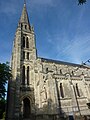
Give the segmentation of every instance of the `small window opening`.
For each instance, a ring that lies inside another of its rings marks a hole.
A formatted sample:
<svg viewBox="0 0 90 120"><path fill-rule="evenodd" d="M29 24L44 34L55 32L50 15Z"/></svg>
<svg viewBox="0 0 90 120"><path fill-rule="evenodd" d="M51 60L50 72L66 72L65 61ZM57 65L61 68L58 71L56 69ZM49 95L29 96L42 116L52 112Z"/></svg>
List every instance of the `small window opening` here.
<svg viewBox="0 0 90 120"><path fill-rule="evenodd" d="M48 68L46 68L46 72L48 72Z"/></svg>
<svg viewBox="0 0 90 120"><path fill-rule="evenodd" d="M80 93L78 88L78 84L76 82L76 86L77 96L79 96L80 98Z"/></svg>
<svg viewBox="0 0 90 120"><path fill-rule="evenodd" d="M23 28L23 24L21 22L21 30Z"/></svg>
<svg viewBox="0 0 90 120"><path fill-rule="evenodd" d="M25 51L23 51L23 59L25 59Z"/></svg>
<svg viewBox="0 0 90 120"><path fill-rule="evenodd" d="M25 25L25 29L27 29L27 25Z"/></svg>
<svg viewBox="0 0 90 120"><path fill-rule="evenodd" d="M62 74L62 70L60 68L60 74Z"/></svg>
<svg viewBox="0 0 90 120"><path fill-rule="evenodd" d="M25 66L23 66L22 71L22 84L25 85Z"/></svg>
<svg viewBox="0 0 90 120"><path fill-rule="evenodd" d="M44 86L45 93L45 97L47 100L47 92L45 87Z"/></svg>
<svg viewBox="0 0 90 120"><path fill-rule="evenodd" d="M64 98L64 95L62 83L60 83L60 93L62 98Z"/></svg>
<svg viewBox="0 0 90 120"><path fill-rule="evenodd" d="M29 52L27 52L27 58L29 61Z"/></svg>
<svg viewBox="0 0 90 120"><path fill-rule="evenodd" d="M29 85L29 65L27 68L27 85Z"/></svg>
<svg viewBox="0 0 90 120"><path fill-rule="evenodd" d="M74 72L72 70L72 75L74 75Z"/></svg>
<svg viewBox="0 0 90 120"><path fill-rule="evenodd" d="M28 37L26 39L26 48L29 48L29 44Z"/></svg>
<svg viewBox="0 0 90 120"><path fill-rule="evenodd" d="M23 37L23 47L25 47L25 37Z"/></svg>

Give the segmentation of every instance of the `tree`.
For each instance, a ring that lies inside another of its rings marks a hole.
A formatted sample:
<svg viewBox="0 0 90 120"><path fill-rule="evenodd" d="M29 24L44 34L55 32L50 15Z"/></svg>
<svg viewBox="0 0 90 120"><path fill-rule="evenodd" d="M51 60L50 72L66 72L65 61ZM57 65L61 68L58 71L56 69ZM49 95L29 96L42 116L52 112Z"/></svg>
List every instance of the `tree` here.
<svg viewBox="0 0 90 120"><path fill-rule="evenodd" d="M79 3L77 4L80 5L84 3L86 3L86 0L78 0Z"/></svg>
<svg viewBox="0 0 90 120"><path fill-rule="evenodd" d="M10 70L10 68L7 62L6 64L4 63L0 63L0 119L2 119L3 115L5 118L5 110L6 102L5 98L6 88L5 89L7 81L10 80L11 75Z"/></svg>
<svg viewBox="0 0 90 120"><path fill-rule="evenodd" d="M4 114L5 114L5 112L6 100L5 99L1 99L0 102L0 119L2 119Z"/></svg>
<svg viewBox="0 0 90 120"><path fill-rule="evenodd" d="M7 62L6 64L4 63L0 63L0 101L2 98L3 100L5 96L6 88L5 87L8 80L10 80L11 75L10 70L10 68Z"/></svg>

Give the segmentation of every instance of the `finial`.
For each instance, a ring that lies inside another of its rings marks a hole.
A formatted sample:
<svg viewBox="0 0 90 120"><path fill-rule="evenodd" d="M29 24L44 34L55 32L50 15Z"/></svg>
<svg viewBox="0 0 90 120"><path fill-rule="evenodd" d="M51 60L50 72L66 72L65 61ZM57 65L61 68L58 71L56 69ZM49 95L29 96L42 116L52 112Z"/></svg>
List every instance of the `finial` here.
<svg viewBox="0 0 90 120"><path fill-rule="evenodd" d="M26 4L26 0L24 0L24 4Z"/></svg>

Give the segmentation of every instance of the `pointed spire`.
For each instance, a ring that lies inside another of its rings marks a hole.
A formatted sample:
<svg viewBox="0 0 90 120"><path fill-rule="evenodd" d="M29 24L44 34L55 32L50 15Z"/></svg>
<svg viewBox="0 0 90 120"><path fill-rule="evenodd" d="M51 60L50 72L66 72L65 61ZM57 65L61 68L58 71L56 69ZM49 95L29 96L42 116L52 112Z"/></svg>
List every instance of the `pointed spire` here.
<svg viewBox="0 0 90 120"><path fill-rule="evenodd" d="M28 15L26 7L26 0L24 0L24 6L22 12L22 13L19 23L25 23L29 25L30 24L29 21Z"/></svg>

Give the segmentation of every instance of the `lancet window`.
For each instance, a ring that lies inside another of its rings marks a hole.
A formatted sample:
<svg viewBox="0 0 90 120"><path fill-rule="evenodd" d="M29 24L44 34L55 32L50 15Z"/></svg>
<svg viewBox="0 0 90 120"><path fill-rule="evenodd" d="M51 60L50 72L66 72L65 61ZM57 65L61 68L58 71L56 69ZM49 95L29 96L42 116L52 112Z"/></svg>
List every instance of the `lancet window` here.
<svg viewBox="0 0 90 120"><path fill-rule="evenodd" d="M27 25L25 25L25 29L27 29Z"/></svg>
<svg viewBox="0 0 90 120"><path fill-rule="evenodd" d="M76 82L76 88L77 96L81 97L80 96L80 93L78 88L78 84Z"/></svg>
<svg viewBox="0 0 90 120"><path fill-rule="evenodd" d="M22 84L25 85L25 66L23 66L22 71Z"/></svg>
<svg viewBox="0 0 90 120"><path fill-rule="evenodd" d="M44 86L45 98L46 100L47 98L47 92L45 87Z"/></svg>
<svg viewBox="0 0 90 120"><path fill-rule="evenodd" d="M27 68L27 85L29 85L29 65Z"/></svg>
<svg viewBox="0 0 90 120"><path fill-rule="evenodd" d="M23 51L23 59L25 59L25 51Z"/></svg>
<svg viewBox="0 0 90 120"><path fill-rule="evenodd" d="M64 95L62 83L60 83L60 94L63 99L64 97Z"/></svg>
<svg viewBox="0 0 90 120"><path fill-rule="evenodd" d="M27 58L29 61L29 52L27 52Z"/></svg>
<svg viewBox="0 0 90 120"><path fill-rule="evenodd" d="M26 39L26 48L29 48L29 44L28 37Z"/></svg>
<svg viewBox="0 0 90 120"><path fill-rule="evenodd" d="M62 70L60 68L60 74L62 74Z"/></svg>
<svg viewBox="0 0 90 120"><path fill-rule="evenodd" d="M23 47L25 47L25 37L23 35Z"/></svg>

